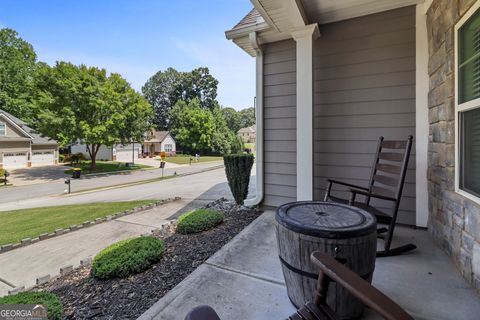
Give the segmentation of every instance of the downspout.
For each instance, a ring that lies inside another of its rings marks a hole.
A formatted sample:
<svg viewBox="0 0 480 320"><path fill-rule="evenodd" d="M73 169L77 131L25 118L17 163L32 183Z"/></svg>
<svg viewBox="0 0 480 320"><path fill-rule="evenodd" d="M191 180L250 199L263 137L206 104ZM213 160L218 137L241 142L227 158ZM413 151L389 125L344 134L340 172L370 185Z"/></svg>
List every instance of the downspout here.
<svg viewBox="0 0 480 320"><path fill-rule="evenodd" d="M263 201L264 193L264 149L263 142L264 144L263 136L264 138L263 124L264 120L263 109L264 96L263 91L264 86L263 81L263 70L264 72L263 53L261 47L258 41L256 31L249 34L250 43L256 54L256 127L256 193L255 198L246 200L245 205L252 206L258 205Z"/></svg>

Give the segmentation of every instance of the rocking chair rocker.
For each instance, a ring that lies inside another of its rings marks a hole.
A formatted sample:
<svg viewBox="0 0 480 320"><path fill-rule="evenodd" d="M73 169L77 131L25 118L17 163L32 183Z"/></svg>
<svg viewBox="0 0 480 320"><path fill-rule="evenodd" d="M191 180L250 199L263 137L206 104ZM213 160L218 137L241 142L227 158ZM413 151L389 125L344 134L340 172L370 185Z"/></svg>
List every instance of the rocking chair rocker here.
<svg viewBox="0 0 480 320"><path fill-rule="evenodd" d="M384 239L385 242L383 251L377 251L377 257L392 256L416 249L416 245L408 244L393 248L391 246L406 174L410 155L413 137L410 135L406 141L387 141L380 137L368 187L359 186L337 180L329 179L324 201L347 203L363 209L376 216L379 223L387 224L388 228L380 228L377 230L378 238ZM372 206L369 201L373 198L393 202L393 206L390 213L386 213ZM336 184L350 188L350 199L348 200L332 196L332 186ZM357 194L365 197L365 202L355 202Z"/></svg>

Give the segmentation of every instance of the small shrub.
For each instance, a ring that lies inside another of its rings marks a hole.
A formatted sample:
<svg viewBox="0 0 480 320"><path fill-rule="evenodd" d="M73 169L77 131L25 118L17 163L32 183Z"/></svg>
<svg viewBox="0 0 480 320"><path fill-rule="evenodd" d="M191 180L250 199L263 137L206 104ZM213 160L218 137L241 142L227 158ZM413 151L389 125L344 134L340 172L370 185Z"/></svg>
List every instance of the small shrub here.
<svg viewBox="0 0 480 320"><path fill-rule="evenodd" d="M92 268L92 275L97 278L101 279L116 278L123 278L133 274L139 273L145 271L162 258L164 250L164 243L160 239L153 237L138 237L120 241L106 248L96 255L93 261Z"/></svg>
<svg viewBox="0 0 480 320"><path fill-rule="evenodd" d="M11 296L7 296L0 298L0 304L40 304L46 307L49 320L61 320L63 313L63 307L59 299L55 294L48 292L23 292Z"/></svg>
<svg viewBox="0 0 480 320"><path fill-rule="evenodd" d="M8 181L8 176L10 175L8 171L5 169L0 169L0 182L6 184Z"/></svg>
<svg viewBox="0 0 480 320"><path fill-rule="evenodd" d="M64 163L65 161L65 155L63 154L59 154L59 161L60 163Z"/></svg>
<svg viewBox="0 0 480 320"><path fill-rule="evenodd" d="M70 163L72 165L78 165L82 163L82 162L86 160L85 155L82 153L78 153L74 154L65 155L64 160L66 163Z"/></svg>
<svg viewBox="0 0 480 320"><path fill-rule="evenodd" d="M229 186L232 193L234 197L235 201L238 205L242 205L248 194L248 189L250 178L251 169L253 165L254 161L254 156L251 154L233 154L224 156L224 161L226 174Z"/></svg>
<svg viewBox="0 0 480 320"><path fill-rule="evenodd" d="M218 225L222 222L224 217L222 212L216 210L210 209L198 209L184 214L179 217L177 225L177 232L184 234L198 233L212 228Z"/></svg>

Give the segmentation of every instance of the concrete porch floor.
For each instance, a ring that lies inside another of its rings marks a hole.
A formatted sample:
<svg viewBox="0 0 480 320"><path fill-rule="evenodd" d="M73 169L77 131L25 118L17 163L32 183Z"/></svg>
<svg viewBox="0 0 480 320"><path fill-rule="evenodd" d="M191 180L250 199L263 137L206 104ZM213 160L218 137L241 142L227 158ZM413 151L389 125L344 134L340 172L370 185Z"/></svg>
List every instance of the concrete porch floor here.
<svg viewBox="0 0 480 320"><path fill-rule="evenodd" d="M284 319L295 311L288 298L277 253L274 224L274 212L267 211L154 305L139 318L140 320L155 319L183 320L187 312L198 305L206 304L215 308L222 320L236 320L240 319L263 320ZM402 243L412 242L418 246L417 250L409 254L377 259L373 283L379 289L408 311L415 319L428 320L449 320L453 319L472 320L480 319L480 298L476 293L462 278L448 257L434 244L426 231L398 227L395 241ZM362 319L381 319L367 310Z"/></svg>

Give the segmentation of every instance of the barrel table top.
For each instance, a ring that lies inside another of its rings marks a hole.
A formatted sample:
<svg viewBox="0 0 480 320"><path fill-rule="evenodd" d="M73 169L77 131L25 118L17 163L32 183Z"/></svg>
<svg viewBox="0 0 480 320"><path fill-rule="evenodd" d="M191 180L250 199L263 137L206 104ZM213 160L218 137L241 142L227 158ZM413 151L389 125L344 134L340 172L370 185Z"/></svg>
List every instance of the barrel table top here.
<svg viewBox="0 0 480 320"><path fill-rule="evenodd" d="M317 201L302 201L284 204L277 209L276 216L276 221L286 228L302 234L324 238L335 239L357 237L369 234L375 232L377 223L375 217L371 214L359 208L343 204Z"/></svg>

